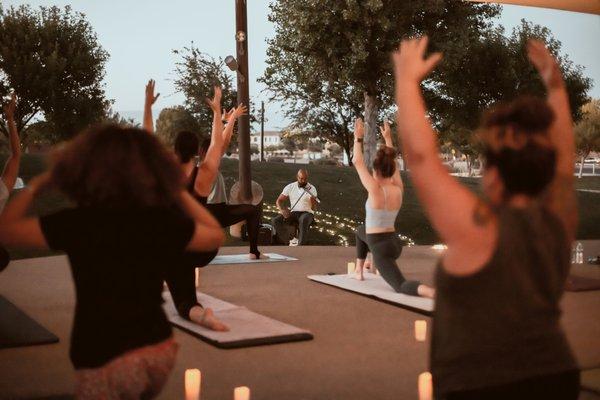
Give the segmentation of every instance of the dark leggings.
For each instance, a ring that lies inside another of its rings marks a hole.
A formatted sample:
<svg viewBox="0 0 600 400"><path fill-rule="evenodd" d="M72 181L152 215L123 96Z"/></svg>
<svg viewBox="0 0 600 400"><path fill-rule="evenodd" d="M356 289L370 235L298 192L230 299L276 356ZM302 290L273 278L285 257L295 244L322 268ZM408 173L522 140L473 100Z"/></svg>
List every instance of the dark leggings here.
<svg viewBox="0 0 600 400"><path fill-rule="evenodd" d="M438 400L477 400L481 399L490 400L528 400L533 399L556 400L578 400L580 389L580 376L579 371L568 371L560 373L536 377L521 381L498 386L473 390L449 393L444 397L438 397Z"/></svg>
<svg viewBox="0 0 600 400"><path fill-rule="evenodd" d="M421 283L416 281L409 281L405 279L396 263L396 259L399 258L402 252L402 245L399 238L395 232L391 232L371 234L366 234L365 227L366 226L362 225L357 228L356 235L356 242L357 258L362 260L366 259L368 251L372 252L374 265L376 266L384 280L397 292L413 296L418 296L418 287Z"/></svg>
<svg viewBox="0 0 600 400"><path fill-rule="evenodd" d="M261 208L250 204L230 205L223 203L217 204L207 204L206 207L209 211L218 221L223 228L230 226L242 221L246 221L250 246L250 253L254 254L257 258L261 256L257 246L259 230L261 218Z"/></svg>
<svg viewBox="0 0 600 400"><path fill-rule="evenodd" d="M181 268L174 268L169 271L167 278L167 284L172 295L174 303L180 316L189 320L189 311L196 305L201 306L197 300L195 281L195 268L206 266L217 255L217 251L207 253L186 253L181 263ZM247 220L247 226L250 243L250 253L260 256L257 246L258 233L261 215L261 207L246 204L240 205L228 205L224 203L219 204L207 204L205 206L214 217L218 220L222 227L230 226L244 220Z"/></svg>
<svg viewBox="0 0 600 400"><path fill-rule="evenodd" d="M176 308L180 316L189 320L189 311L196 305L201 306L197 300L195 280L195 268L205 266L213 260L218 251L202 253L185 253L175 267L168 269L166 281L170 291Z"/></svg>

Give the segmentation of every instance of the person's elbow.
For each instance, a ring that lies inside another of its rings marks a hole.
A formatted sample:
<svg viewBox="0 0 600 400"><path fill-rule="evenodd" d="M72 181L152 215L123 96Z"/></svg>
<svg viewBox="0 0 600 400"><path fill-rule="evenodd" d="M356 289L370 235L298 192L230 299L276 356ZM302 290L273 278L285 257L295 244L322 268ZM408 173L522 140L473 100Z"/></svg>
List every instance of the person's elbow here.
<svg viewBox="0 0 600 400"><path fill-rule="evenodd" d="M202 250L210 251L217 250L224 245L225 239L225 234L222 228L218 227L219 228L210 228L206 234L205 238L204 249Z"/></svg>
<svg viewBox="0 0 600 400"><path fill-rule="evenodd" d="M212 241L213 250L219 248L224 245L226 236L225 235L224 230L220 228L216 228L214 234L213 243Z"/></svg>

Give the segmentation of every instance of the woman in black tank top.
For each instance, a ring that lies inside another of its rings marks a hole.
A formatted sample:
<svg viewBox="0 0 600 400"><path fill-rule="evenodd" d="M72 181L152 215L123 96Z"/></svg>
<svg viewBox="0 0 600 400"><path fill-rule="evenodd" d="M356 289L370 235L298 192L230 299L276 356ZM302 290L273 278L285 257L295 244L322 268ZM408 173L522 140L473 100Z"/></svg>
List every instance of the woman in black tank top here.
<svg viewBox="0 0 600 400"><path fill-rule="evenodd" d="M425 57L427 37L403 41L394 58L399 135L416 189L433 225L448 248L436 271L436 308L433 322L430 366L436 399L578 399L579 375L576 362L559 322L560 312L559 304L570 265L570 246L576 232L577 216L573 182L574 146L573 130L567 93L557 62L541 42L530 40L527 48L529 59L539 72L548 94L546 101L531 97L520 97L510 103L498 106L485 114L479 131L484 143L486 164L482 181L486 200L480 200L448 174L438 155L437 138L429 124L420 87L421 81L443 57L439 53Z"/></svg>

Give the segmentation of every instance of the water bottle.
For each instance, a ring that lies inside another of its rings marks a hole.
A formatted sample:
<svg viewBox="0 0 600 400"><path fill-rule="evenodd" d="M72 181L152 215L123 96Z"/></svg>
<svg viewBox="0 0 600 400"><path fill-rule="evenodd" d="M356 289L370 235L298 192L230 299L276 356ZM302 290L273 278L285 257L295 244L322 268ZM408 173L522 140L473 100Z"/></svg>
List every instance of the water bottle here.
<svg viewBox="0 0 600 400"><path fill-rule="evenodd" d="M578 264L583 264L583 244L580 242L579 241L576 247L576 259L575 263Z"/></svg>

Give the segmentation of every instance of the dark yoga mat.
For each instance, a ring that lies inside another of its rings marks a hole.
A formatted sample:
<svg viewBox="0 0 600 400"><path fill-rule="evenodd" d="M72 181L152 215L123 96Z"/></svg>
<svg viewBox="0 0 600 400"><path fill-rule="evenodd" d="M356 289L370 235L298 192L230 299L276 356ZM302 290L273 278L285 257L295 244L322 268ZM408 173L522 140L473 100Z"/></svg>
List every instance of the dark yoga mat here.
<svg viewBox="0 0 600 400"><path fill-rule="evenodd" d="M5 348L46 344L57 343L59 338L32 319L4 297L0 295L0 349Z"/></svg>
<svg viewBox="0 0 600 400"><path fill-rule="evenodd" d="M600 280L598 279L582 277L573 275L569 275L565 284L565 290L573 292L586 291L600 290Z"/></svg>

